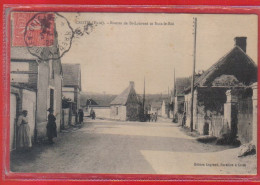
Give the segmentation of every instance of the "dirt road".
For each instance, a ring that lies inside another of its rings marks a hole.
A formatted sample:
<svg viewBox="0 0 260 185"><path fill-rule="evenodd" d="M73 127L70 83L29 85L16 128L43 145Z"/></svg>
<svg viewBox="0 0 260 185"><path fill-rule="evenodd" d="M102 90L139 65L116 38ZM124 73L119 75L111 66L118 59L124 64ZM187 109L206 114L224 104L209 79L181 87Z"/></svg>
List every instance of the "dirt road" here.
<svg viewBox="0 0 260 185"><path fill-rule="evenodd" d="M99 120L87 120L81 128L76 128L61 132L53 145L49 145L45 144L33 147L32 151L27 153L18 153L16 152L11 155L11 170L15 172L61 172L84 173L104 173L137 174L239 174L256 173L256 157L252 156L244 158L237 158L237 148L230 149L230 147L199 143L192 137L187 135L183 132L173 123L162 121L149 123L145 122L122 122Z"/></svg>

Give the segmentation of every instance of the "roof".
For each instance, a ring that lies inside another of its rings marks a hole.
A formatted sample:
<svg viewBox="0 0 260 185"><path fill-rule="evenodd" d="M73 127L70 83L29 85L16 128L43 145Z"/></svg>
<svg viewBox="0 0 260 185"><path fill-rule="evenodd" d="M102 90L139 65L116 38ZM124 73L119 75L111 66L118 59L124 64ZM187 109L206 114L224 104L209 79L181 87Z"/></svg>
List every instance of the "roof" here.
<svg viewBox="0 0 260 185"><path fill-rule="evenodd" d="M113 100L110 104L111 105L126 105L126 104L128 100L128 98L130 93L135 93L134 87L130 85L126 88L126 89Z"/></svg>
<svg viewBox="0 0 260 185"><path fill-rule="evenodd" d="M190 86L191 82L191 77L184 77L180 78L176 78L175 85L176 90L176 94L177 96L182 95L183 95L183 91Z"/></svg>
<svg viewBox="0 0 260 185"><path fill-rule="evenodd" d="M224 74L229 75L234 75L239 81L244 83L247 85L256 81L257 79L257 67L255 63L240 47L236 46L234 48L221 58L213 65L207 70L199 77L196 80L195 78L194 87L201 86L211 86L211 83L218 77ZM191 87L189 85L189 87L185 89L185 91L189 91Z"/></svg>
<svg viewBox="0 0 260 185"><path fill-rule="evenodd" d="M11 47L11 59L22 60L37 60L37 58L31 54L29 52L27 48L28 47Z"/></svg>
<svg viewBox="0 0 260 185"><path fill-rule="evenodd" d="M66 87L77 87L81 89L81 71L80 64L62 64L63 78L63 86Z"/></svg>
<svg viewBox="0 0 260 185"><path fill-rule="evenodd" d="M98 104L95 100L91 99L87 99L86 104L87 105L98 105Z"/></svg>

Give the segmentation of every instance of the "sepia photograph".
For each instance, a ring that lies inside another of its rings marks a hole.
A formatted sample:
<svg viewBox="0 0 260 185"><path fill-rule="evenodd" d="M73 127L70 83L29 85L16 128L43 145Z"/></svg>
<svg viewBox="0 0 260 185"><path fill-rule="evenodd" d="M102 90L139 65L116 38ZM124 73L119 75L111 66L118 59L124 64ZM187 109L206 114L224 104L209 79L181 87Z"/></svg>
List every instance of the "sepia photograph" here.
<svg viewBox="0 0 260 185"><path fill-rule="evenodd" d="M10 125L9 130L10 170L14 173L64 173L97 174L134 174L189 175L257 175L257 151L258 51L258 16L253 14L198 14L176 13L113 13L83 12L36 12L12 11L10 18L10 97Z"/></svg>

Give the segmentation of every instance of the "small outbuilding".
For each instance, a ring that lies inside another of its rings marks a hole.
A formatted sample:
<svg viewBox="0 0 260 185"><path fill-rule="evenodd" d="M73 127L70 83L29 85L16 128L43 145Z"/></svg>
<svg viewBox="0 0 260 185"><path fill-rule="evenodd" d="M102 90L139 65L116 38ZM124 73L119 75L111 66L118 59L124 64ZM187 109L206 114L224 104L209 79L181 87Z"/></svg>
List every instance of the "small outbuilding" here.
<svg viewBox="0 0 260 185"><path fill-rule="evenodd" d="M110 115L111 119L127 121L138 121L140 117L141 105L141 103L140 103L137 95L135 90L134 83L133 81L130 81L130 83L128 87L110 103Z"/></svg>

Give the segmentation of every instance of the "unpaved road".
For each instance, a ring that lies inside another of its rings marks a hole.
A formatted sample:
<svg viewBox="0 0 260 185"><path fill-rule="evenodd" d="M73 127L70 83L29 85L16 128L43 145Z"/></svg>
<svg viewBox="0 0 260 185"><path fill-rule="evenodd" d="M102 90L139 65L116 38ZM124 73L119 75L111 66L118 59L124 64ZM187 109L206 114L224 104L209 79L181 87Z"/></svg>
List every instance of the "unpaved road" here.
<svg viewBox="0 0 260 185"><path fill-rule="evenodd" d="M192 137L187 135L174 124L169 122L161 121L155 123L131 122L122 122L99 120L85 120L84 124L80 129L76 128L60 133L54 145L43 144L40 146L34 146L31 152L23 153L14 152L11 156L11 170L14 172L50 172L93 173L147 174L241 174L256 173L256 157L252 156L241 158L237 157L237 148L230 149L230 147L199 143Z"/></svg>

